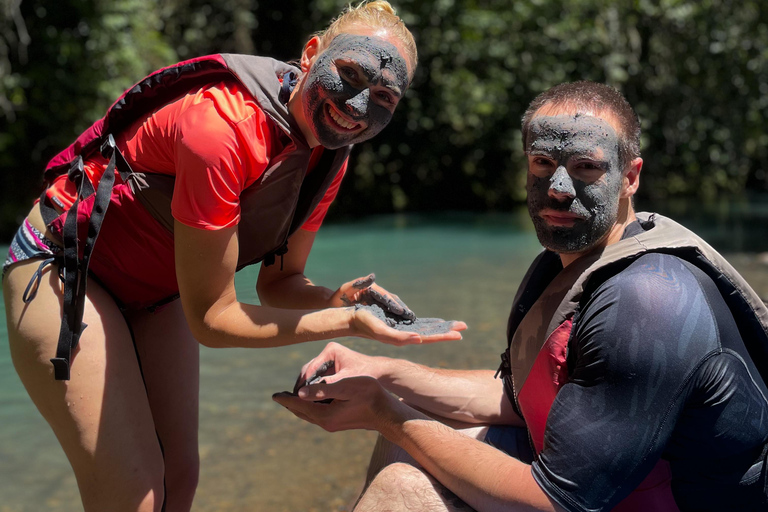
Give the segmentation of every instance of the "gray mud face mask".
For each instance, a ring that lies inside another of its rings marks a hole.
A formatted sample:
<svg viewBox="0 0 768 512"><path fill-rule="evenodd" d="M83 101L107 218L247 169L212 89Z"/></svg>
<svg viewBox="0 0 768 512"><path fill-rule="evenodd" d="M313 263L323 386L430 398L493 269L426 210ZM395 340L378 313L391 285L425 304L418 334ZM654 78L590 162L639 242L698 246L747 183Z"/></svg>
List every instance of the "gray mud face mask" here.
<svg viewBox="0 0 768 512"><path fill-rule="evenodd" d="M541 177L534 174L529 169L527 185L528 198L527 204L539 241L545 247L557 253L573 253L588 250L603 239L617 220L620 191L623 181L619 155L619 139L611 124L602 118L581 114L571 115L538 116L531 121L526 152L529 156L542 156L553 161L555 169L551 175ZM600 168L603 172L599 179L589 182L578 179L568 172L569 166L579 160L586 160ZM546 209L578 215L573 227L551 226L538 214ZM558 198L550 196L550 189Z"/></svg>
<svg viewBox="0 0 768 512"><path fill-rule="evenodd" d="M379 86L391 89L396 96L402 96L408 85L408 74L406 61L394 45L380 37L342 34L333 39L330 45L316 59L306 77L304 105L304 114L320 144L329 149L335 149L370 139L380 132L391 120L392 110L374 101L370 87ZM366 126L361 130L348 130L334 121L329 112L335 108L345 119ZM348 67L344 63L354 63L357 67ZM359 71L365 78L357 76Z"/></svg>

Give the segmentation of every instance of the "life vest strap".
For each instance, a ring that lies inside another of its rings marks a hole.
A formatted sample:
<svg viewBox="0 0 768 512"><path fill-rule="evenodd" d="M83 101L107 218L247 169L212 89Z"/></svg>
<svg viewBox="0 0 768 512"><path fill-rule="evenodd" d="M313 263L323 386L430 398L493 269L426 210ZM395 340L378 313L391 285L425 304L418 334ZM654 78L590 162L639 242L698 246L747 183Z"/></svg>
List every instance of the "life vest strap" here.
<svg viewBox="0 0 768 512"><path fill-rule="evenodd" d="M64 291L61 328L55 357L51 359L56 380L70 380L71 353L77 346L81 335L86 326L82 321L85 305L89 260L110 202L116 169L127 179L131 172L130 167L116 146L113 136L109 134L101 147L102 155L110 160L98 184L88 225L87 237L83 249L82 259L79 258L78 242L78 209L81 199L88 196L85 183L91 184L83 170L82 156L78 156L70 166L69 179L77 183L78 195L72 207L67 211L63 231L64 255Z"/></svg>

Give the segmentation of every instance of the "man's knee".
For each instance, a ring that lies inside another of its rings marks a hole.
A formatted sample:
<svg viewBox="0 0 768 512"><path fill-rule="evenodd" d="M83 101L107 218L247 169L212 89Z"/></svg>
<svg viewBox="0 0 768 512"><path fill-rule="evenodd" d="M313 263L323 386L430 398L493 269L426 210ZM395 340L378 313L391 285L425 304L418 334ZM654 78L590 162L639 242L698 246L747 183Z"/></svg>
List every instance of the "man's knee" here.
<svg viewBox="0 0 768 512"><path fill-rule="evenodd" d="M410 464L401 462L395 462L382 469L374 480L383 485L393 485L397 486L405 484L410 484L415 485L423 483L430 483L430 479L424 471Z"/></svg>
<svg viewBox="0 0 768 512"><path fill-rule="evenodd" d="M421 470L409 464L396 462L384 467L376 476L355 508L355 512L372 512L379 509L381 503L386 503L391 511L417 511L433 510L432 504L437 503L435 488L433 482L429 476Z"/></svg>
<svg viewBox="0 0 768 512"><path fill-rule="evenodd" d="M386 510L392 512L475 512L473 508L468 505L452 492L424 471L409 464L399 463L393 463L380 471L368 489L361 498L353 512L378 512L382 510L382 504L386 502Z"/></svg>
<svg viewBox="0 0 768 512"><path fill-rule="evenodd" d="M365 487L369 485L382 469L394 463L406 463L418 467L418 464L407 452L397 445L389 441L384 436L379 435L373 450L367 471Z"/></svg>

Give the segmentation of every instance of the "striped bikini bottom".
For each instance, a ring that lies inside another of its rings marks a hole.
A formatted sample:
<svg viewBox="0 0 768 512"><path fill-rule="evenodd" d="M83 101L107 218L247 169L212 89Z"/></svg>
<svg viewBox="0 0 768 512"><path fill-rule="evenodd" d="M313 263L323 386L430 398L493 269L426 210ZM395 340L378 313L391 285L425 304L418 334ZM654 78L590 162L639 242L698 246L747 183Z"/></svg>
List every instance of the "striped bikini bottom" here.
<svg viewBox="0 0 768 512"><path fill-rule="evenodd" d="M26 218L12 240L7 257L2 268L2 275L4 276L7 270L11 265L34 258L42 258L43 260L24 294L24 301L25 303L31 300L36 292L37 286L32 290L32 286L36 280L38 285L44 268L44 267L56 261L63 249L47 238L37 229L31 225ZM29 291L33 292L31 297Z"/></svg>

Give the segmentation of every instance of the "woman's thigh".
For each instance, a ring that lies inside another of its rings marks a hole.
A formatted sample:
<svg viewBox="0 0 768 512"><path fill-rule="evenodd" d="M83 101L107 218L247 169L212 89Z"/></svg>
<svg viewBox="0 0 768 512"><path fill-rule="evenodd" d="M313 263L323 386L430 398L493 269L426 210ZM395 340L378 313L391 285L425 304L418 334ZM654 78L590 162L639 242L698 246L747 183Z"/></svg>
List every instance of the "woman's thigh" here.
<svg viewBox="0 0 768 512"><path fill-rule="evenodd" d="M164 450L168 499L168 505L179 505L179 500L191 502L197 482L199 462L198 456L199 374L199 345L189 330L179 301L177 300L153 312L144 311L132 312L127 315L133 331L156 429Z"/></svg>
<svg viewBox="0 0 768 512"><path fill-rule="evenodd" d="M89 280L83 320L87 325L73 354L70 381L55 381L50 360L55 355L61 320L62 292L55 265L47 267L35 298L27 305L20 298L40 261L34 259L9 268L3 283L11 355L15 368L34 403L53 429L75 472L86 510L158 510L163 498L163 462L150 409L130 333L122 315L109 295L93 281Z"/></svg>

